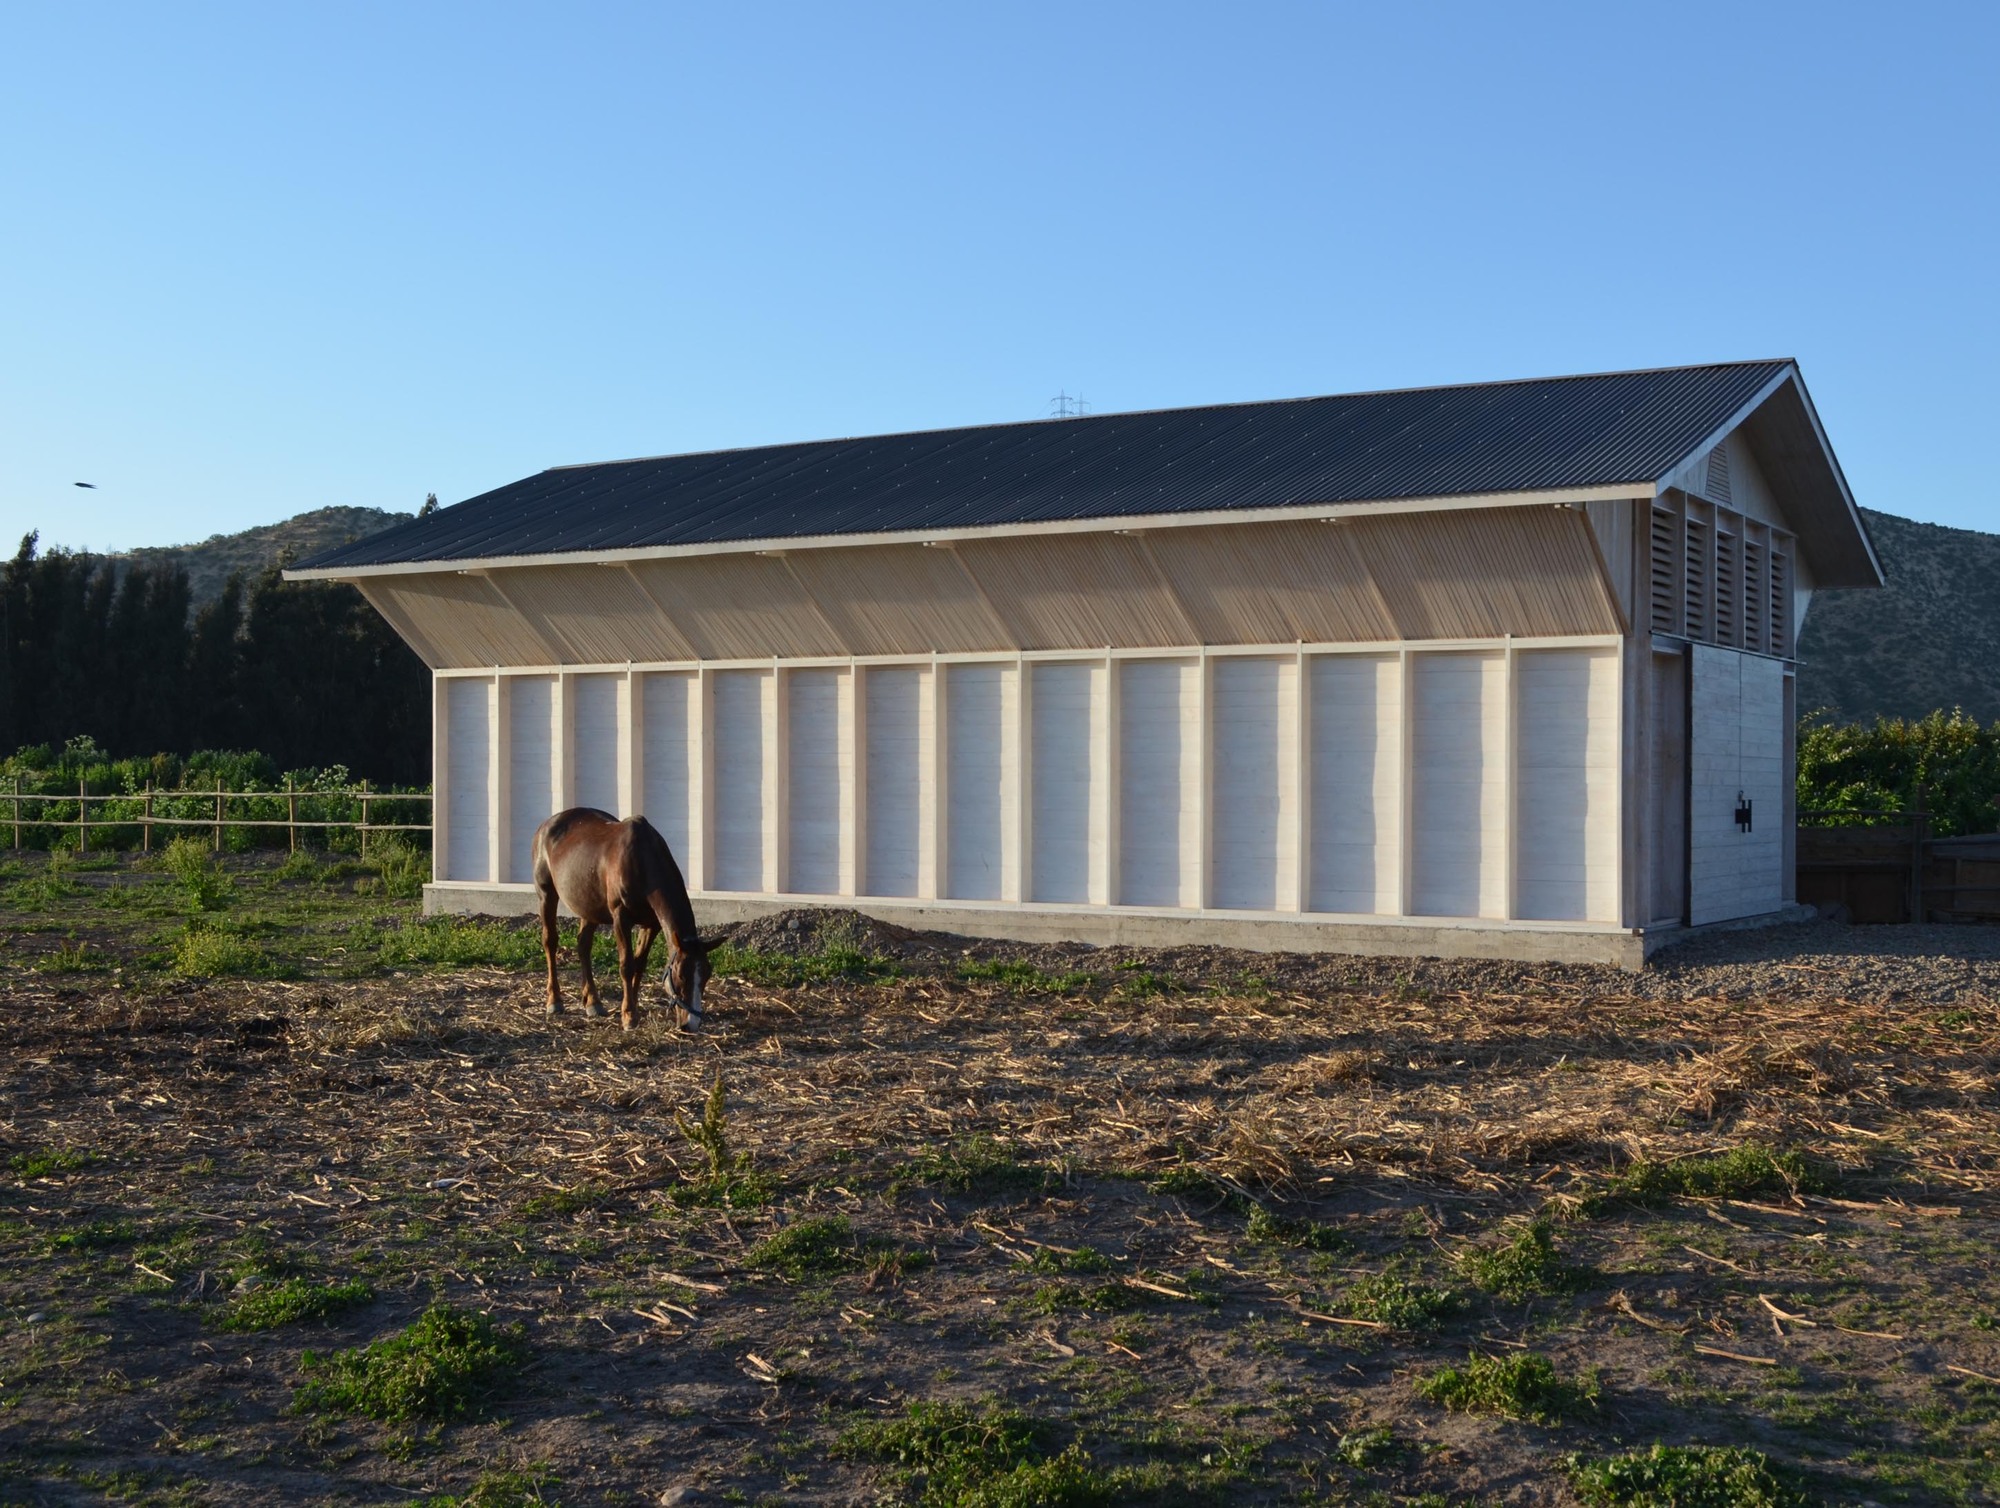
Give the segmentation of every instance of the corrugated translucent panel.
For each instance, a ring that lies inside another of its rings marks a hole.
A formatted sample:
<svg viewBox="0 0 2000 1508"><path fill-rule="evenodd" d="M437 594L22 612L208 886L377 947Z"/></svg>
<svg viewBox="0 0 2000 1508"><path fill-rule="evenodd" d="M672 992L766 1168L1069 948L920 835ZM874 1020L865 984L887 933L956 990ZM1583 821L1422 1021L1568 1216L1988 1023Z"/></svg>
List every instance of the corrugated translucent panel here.
<svg viewBox="0 0 2000 1508"><path fill-rule="evenodd" d="M406 624L412 632L411 643L428 646L438 668L554 665L565 659L559 647L543 636L481 576L451 573L376 578L370 582L370 595L399 626Z"/></svg>
<svg viewBox="0 0 2000 1508"><path fill-rule="evenodd" d="M1366 517L1344 523L1402 637L1413 640L1620 633L1620 616L1585 515L1572 509L1515 507Z"/></svg>
<svg viewBox="0 0 2000 1508"><path fill-rule="evenodd" d="M1313 521L1154 531L1145 542L1204 643L1216 645L1375 641L1395 639L1398 632L1343 526Z"/></svg>
<svg viewBox="0 0 2000 1508"><path fill-rule="evenodd" d="M1165 646L1192 642L1193 628L1176 606L1137 540L1116 534L1092 533L1049 537L1028 536L962 542L956 548L995 612L1001 616L1016 645L1027 650Z"/></svg>
<svg viewBox="0 0 2000 1508"><path fill-rule="evenodd" d="M564 662L586 664L631 661L669 661L695 658L692 645L670 623L623 566L586 564L512 569L495 572L493 583L545 637L562 646Z"/></svg>
<svg viewBox="0 0 2000 1508"><path fill-rule="evenodd" d="M1479 654L1424 654L1411 657L1411 876L1412 910L1417 915L1502 917L1506 911L1505 794L1506 667L1503 656Z"/></svg>
<svg viewBox="0 0 2000 1508"><path fill-rule="evenodd" d="M860 655L993 651L1019 647L985 602L953 550L904 545L870 548L797 551L788 559L848 653Z"/></svg>
<svg viewBox="0 0 2000 1508"><path fill-rule="evenodd" d="M715 784L713 856L714 888L729 891L763 891L769 887L766 866L766 836L772 820L773 793L766 782L766 698L771 695L772 671L720 671L712 676L714 731L713 769Z"/></svg>
<svg viewBox="0 0 2000 1508"><path fill-rule="evenodd" d="M953 665L946 670L947 772L946 894L959 899L999 900L1004 897L1006 828L1013 815L1006 752L1012 669L1001 665Z"/></svg>
<svg viewBox="0 0 2000 1508"><path fill-rule="evenodd" d="M491 769L492 735L490 711L491 685L486 680L455 678L445 681L448 839L444 879L482 881L491 880Z"/></svg>
<svg viewBox="0 0 2000 1508"><path fill-rule="evenodd" d="M1523 651L1516 658L1515 915L1526 919L1615 921L1617 917L1618 753L1618 677L1615 651Z"/></svg>
<svg viewBox="0 0 2000 1508"><path fill-rule="evenodd" d="M596 808L616 816L624 817L619 790L619 768L624 747L619 708L621 676L601 674L574 676L569 683L569 694L575 699L572 725L573 795L574 805Z"/></svg>
<svg viewBox="0 0 2000 1508"><path fill-rule="evenodd" d="M642 676L638 694L643 714L642 760L640 809L665 840L684 874L689 865L690 804L694 755L690 740L690 709L696 676L687 672L663 672Z"/></svg>
<svg viewBox="0 0 2000 1508"><path fill-rule="evenodd" d="M532 880L532 838L537 827L557 809L554 756L559 736L554 676L512 676L506 682L508 737L508 836L504 880L519 882Z"/></svg>
<svg viewBox="0 0 2000 1508"><path fill-rule="evenodd" d="M1095 795L1106 775L1093 761L1093 724L1096 701L1101 696L1105 673L1102 665L1041 663L1032 668L1031 769L1033 796L1031 813L1032 899L1080 903L1089 900L1094 844L1092 815Z"/></svg>
<svg viewBox="0 0 2000 1508"><path fill-rule="evenodd" d="M786 673L788 786L786 807L788 826L788 878L784 888L795 893L832 894L841 891L842 797L845 781L851 776L843 732L843 688L847 672L828 669L799 669Z"/></svg>
<svg viewBox="0 0 2000 1508"><path fill-rule="evenodd" d="M1396 656L1318 656L1309 661L1311 727L1309 909L1320 913L1395 914L1401 909L1400 881L1403 690Z"/></svg>
<svg viewBox="0 0 2000 1508"><path fill-rule="evenodd" d="M931 757L933 732L924 720L923 678L928 672L916 667L877 667L864 669L866 756L864 893L881 896L915 896L919 889L922 785Z"/></svg>
<svg viewBox="0 0 2000 1508"><path fill-rule="evenodd" d="M1297 775L1297 665L1293 659L1218 657L1211 665L1212 774L1210 804L1212 878L1209 902L1216 908L1270 910L1291 902L1298 846Z"/></svg>
<svg viewBox="0 0 2000 1508"><path fill-rule="evenodd" d="M843 654L848 652L780 557L751 554L730 554L633 564L632 572L702 659L802 658Z"/></svg>
<svg viewBox="0 0 2000 1508"><path fill-rule="evenodd" d="M1124 904L1159 906L1199 905L1200 845L1200 666L1192 660L1133 660L1119 665L1119 786L1116 796L1119 814L1119 901Z"/></svg>

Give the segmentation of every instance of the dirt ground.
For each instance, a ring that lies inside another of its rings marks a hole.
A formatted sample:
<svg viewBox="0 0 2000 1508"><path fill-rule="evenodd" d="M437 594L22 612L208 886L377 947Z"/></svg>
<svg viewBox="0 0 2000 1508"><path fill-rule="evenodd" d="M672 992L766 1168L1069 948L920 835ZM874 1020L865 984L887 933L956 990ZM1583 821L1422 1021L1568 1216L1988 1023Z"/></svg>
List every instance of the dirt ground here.
<svg viewBox="0 0 2000 1508"><path fill-rule="evenodd" d="M41 888L30 862L0 904L0 1502L436 1503L1577 1502L1573 1466L1660 1443L1753 1446L1811 1499L1974 1504L2000 1493L2000 1284L1992 1263L2000 1181L2000 935L1973 930L1811 927L1704 942L1643 975L1528 966L975 944L810 913L739 930L693 1037L655 1010L634 1034L576 1011L544 1015L537 967L496 927L464 933L508 965L379 963L379 935L420 935L413 904L368 894L367 874L281 880L250 864L212 923L258 940L241 977L204 977L170 878L126 863ZM308 1358L396 1335L438 1301L519 1328L518 1363L450 1417L384 1421L314 1403ZM1013 1496L867 1444L921 1401L1024 1422L1082 1485ZM1540 1421L1431 1402L1440 1369L1541 1355L1572 1388ZM261 1287L357 1285L327 1317L239 1329ZM1497 1285L1480 1256L1523 1245L1536 1216L1545 1261L1532 1282ZM719 1077L728 1107L704 1151L698 1118ZM1698 1198L1672 1170L1736 1168Z"/></svg>

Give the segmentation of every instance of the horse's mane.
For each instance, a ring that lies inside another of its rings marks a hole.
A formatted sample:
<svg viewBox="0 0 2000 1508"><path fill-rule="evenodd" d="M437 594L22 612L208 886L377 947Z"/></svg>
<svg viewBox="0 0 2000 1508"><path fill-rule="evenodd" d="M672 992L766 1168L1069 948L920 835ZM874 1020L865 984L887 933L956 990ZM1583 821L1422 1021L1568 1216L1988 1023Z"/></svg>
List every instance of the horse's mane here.
<svg viewBox="0 0 2000 1508"><path fill-rule="evenodd" d="M663 898L670 914L664 918L677 946L698 941L698 929L683 875L663 837L642 814L631 819L648 893Z"/></svg>

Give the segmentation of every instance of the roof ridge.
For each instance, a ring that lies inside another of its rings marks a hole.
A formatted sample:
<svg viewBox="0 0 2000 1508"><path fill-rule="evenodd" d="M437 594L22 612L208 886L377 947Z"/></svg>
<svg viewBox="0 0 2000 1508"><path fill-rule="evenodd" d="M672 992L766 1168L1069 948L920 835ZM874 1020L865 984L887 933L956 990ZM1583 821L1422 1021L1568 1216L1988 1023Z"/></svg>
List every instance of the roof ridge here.
<svg viewBox="0 0 2000 1508"><path fill-rule="evenodd" d="M1181 415L1426 393L1462 392L1483 389L1593 381L1627 377L1765 366L1797 366L1796 357L1775 357L1465 382L1411 386L1129 410L1069 417L1044 416L1030 419L985 421L980 423L779 441L544 466L543 473L747 454L759 451L913 438L932 435L1024 428L1034 425L1083 425L1095 422L1161 415Z"/></svg>

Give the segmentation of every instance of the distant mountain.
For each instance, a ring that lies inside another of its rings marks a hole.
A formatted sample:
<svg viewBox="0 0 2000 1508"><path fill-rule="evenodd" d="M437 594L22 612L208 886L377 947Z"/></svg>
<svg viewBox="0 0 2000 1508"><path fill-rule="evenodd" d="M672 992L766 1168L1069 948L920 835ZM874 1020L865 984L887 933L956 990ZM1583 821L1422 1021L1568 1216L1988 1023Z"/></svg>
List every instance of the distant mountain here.
<svg viewBox="0 0 2000 1508"><path fill-rule="evenodd" d="M194 603L198 606L219 596L229 576L240 571L247 577L257 575L288 551L300 559L317 551L363 538L409 520L413 515L366 507L330 506L295 516L282 522L227 535L217 534L198 544L137 549L109 556L116 564L152 567L179 565L187 571Z"/></svg>
<svg viewBox="0 0 2000 1508"><path fill-rule="evenodd" d="M1818 593L1812 600L1798 647L1800 664L1797 706L1802 713L1825 707L1843 721L1871 721L1878 715L1912 718L1956 707L1985 724L2000 720L2000 535L1928 524L1863 509L1888 581L1883 589Z"/></svg>

